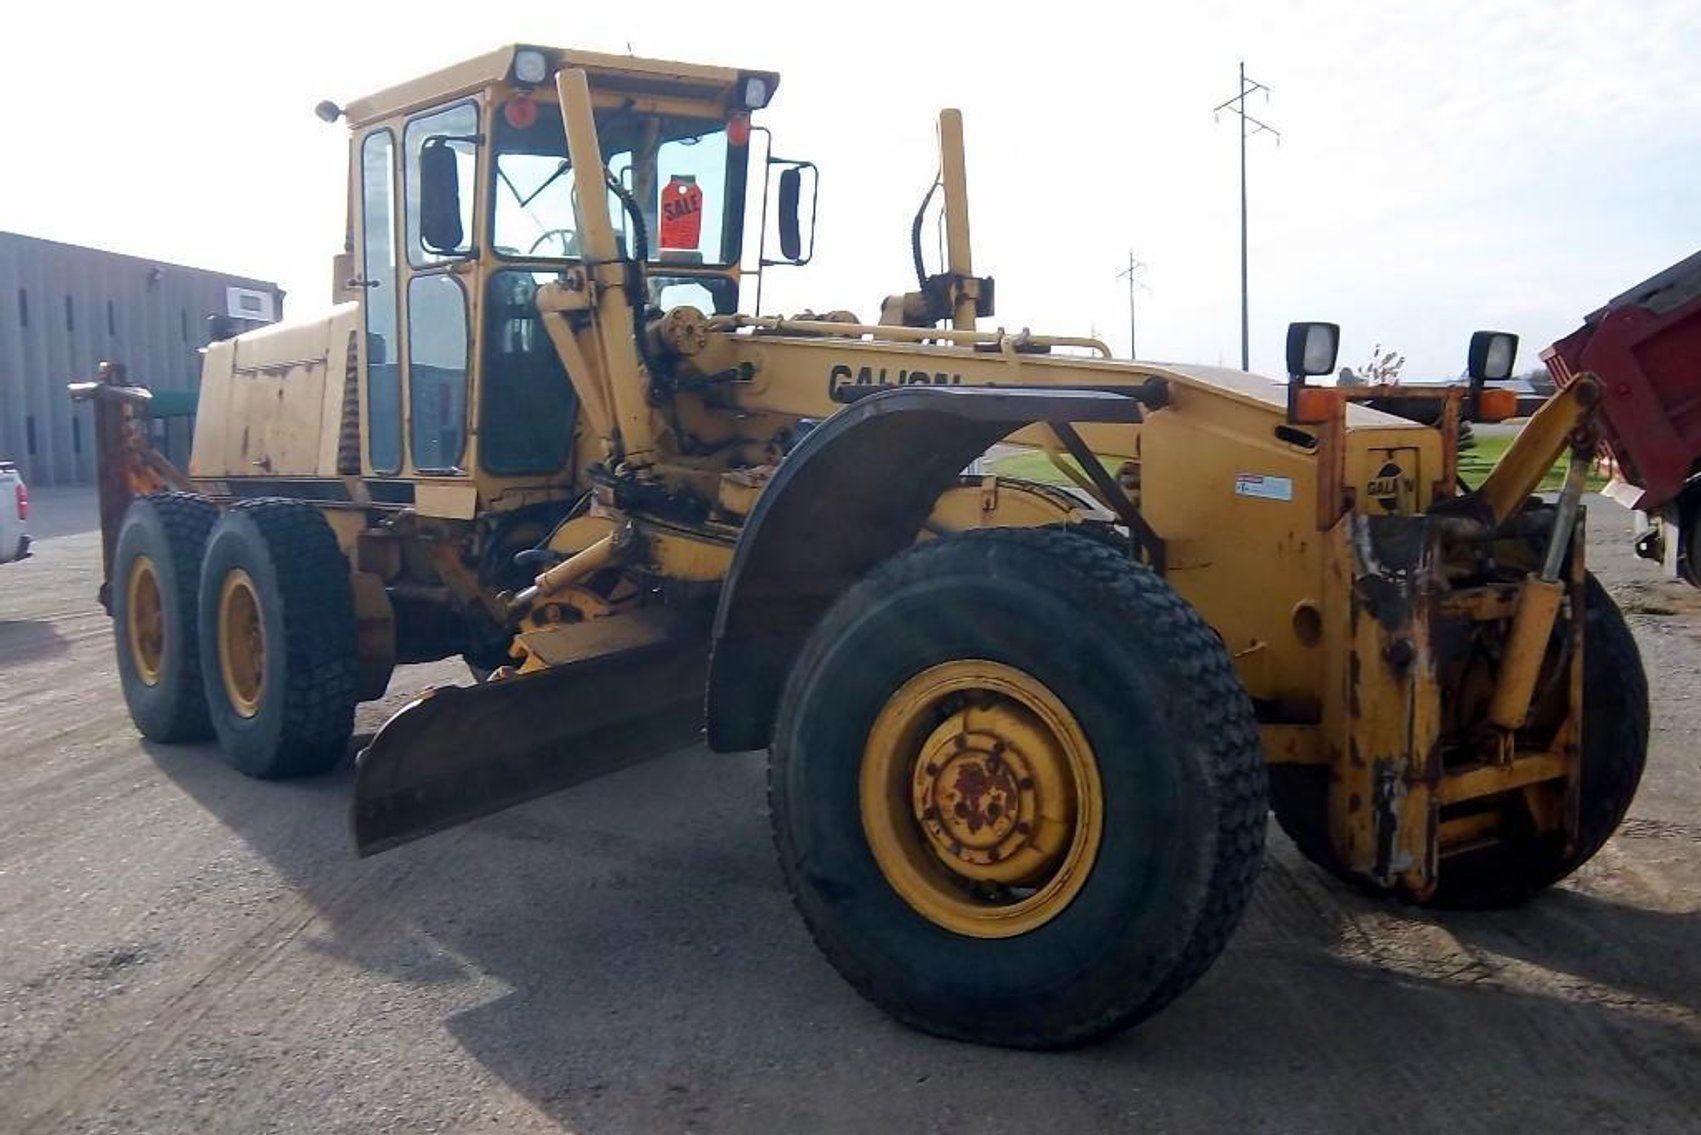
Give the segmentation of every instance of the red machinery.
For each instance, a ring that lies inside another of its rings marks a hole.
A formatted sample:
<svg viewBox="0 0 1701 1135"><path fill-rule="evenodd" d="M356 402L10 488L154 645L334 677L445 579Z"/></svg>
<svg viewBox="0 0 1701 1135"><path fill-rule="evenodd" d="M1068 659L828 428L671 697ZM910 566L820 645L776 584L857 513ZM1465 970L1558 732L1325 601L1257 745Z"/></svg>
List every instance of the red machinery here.
<svg viewBox="0 0 1701 1135"><path fill-rule="evenodd" d="M1663 562L1693 584L1701 586L1701 476L1701 367L1701 255L1699 251L1628 290L1584 318L1583 326L1541 353L1554 380L1562 386L1583 372L1593 372L1603 383L1602 434L1623 478L1632 488L1622 502L1648 515L1650 527L1637 541L1637 553Z"/></svg>

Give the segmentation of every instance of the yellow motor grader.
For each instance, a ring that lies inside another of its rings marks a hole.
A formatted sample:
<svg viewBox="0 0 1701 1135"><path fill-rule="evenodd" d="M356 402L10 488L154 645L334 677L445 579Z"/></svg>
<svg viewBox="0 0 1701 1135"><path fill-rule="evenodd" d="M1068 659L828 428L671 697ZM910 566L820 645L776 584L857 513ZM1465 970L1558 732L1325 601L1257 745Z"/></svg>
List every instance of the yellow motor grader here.
<svg viewBox="0 0 1701 1135"><path fill-rule="evenodd" d="M1356 884L1426 903L1519 902L1593 856L1623 816L1640 777L1647 737L1646 681L1622 617L1584 568L1582 494L1600 385L1584 374L1547 402L1475 492L1457 478L1457 420L1507 416L1514 338L1484 331L1471 341L1469 390L1442 390L1433 428L1358 404L1389 390L1308 385L1333 369L1339 329L1317 322L1290 327L1286 385L1232 370L1115 360L1098 340L992 329L994 282L972 268L960 116L939 117L946 262L929 274L916 235L917 288L883 300L876 323L842 311L777 319L744 302L763 272L811 258L815 167L775 157L754 117L775 93L775 74L516 45L322 113L351 127L347 238L332 312L214 342L206 351L190 469L179 474L147 449L137 410L149 395L112 367L74 392L97 403L109 601L125 698L139 730L161 742L214 736L235 767L260 778L317 773L345 758L356 704L384 693L396 664L465 655L480 681L426 691L389 721L356 758L355 845L366 855L703 738L718 753L767 749L772 828L785 877L817 942L850 984L901 1020L938 1034L1003 1045L1053 1048L1093 1039L1151 1015L1198 980L1222 949L1252 894L1270 808L1307 856ZM1043 452L1072 483L1059 487L966 472L998 442ZM1567 451L1571 474L1554 503L1531 494Z"/></svg>

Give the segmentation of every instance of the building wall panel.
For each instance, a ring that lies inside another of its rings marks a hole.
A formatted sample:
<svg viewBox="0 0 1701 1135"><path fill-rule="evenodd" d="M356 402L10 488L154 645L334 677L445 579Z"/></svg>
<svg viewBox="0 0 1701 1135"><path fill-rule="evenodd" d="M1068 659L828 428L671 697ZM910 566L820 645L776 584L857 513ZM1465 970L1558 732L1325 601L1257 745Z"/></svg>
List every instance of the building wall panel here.
<svg viewBox="0 0 1701 1135"><path fill-rule="evenodd" d="M208 316L226 314L227 288L237 287L271 294L275 313L282 317L283 294L275 283L13 234L0 231L0 459L15 460L31 484L90 483L95 476L90 408L68 401L66 383L91 377L103 359L124 363L131 379L161 391L198 389L201 349L209 339ZM188 422L156 422L156 437L169 438L172 458L187 461ZM236 322L242 330L259 324Z"/></svg>

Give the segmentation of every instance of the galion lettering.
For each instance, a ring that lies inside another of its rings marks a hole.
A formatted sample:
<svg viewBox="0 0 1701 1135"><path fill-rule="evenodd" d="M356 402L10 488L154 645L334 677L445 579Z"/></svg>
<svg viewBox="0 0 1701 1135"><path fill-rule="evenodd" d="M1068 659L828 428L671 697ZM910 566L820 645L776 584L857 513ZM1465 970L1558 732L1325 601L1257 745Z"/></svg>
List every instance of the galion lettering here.
<svg viewBox="0 0 1701 1135"><path fill-rule="evenodd" d="M963 380L961 373L937 372L864 366L855 368L846 364L835 364L830 368L828 382L830 396L844 386L875 387L885 388L912 385L961 385Z"/></svg>

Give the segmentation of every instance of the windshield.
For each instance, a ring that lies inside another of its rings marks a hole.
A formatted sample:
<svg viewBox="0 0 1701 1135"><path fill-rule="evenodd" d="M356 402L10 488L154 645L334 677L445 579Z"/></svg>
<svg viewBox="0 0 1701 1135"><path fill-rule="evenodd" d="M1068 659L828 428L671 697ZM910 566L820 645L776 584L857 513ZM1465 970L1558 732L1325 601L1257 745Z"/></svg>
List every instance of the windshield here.
<svg viewBox="0 0 1701 1135"><path fill-rule="evenodd" d="M737 264L740 257L746 147L730 145L725 121L642 113L630 107L597 112L598 135L609 169L640 211L648 259L655 263L713 267ZM534 259L569 259L581 257L574 207L575 192L559 107L517 96L498 109L494 116L493 246L500 256ZM611 190L607 206L624 256L636 255L636 232L628 207Z"/></svg>

